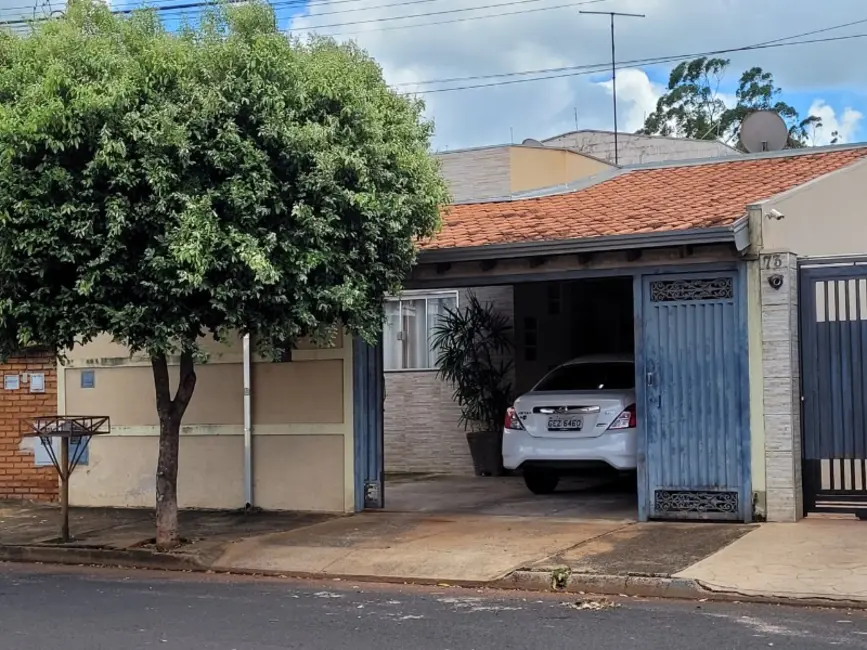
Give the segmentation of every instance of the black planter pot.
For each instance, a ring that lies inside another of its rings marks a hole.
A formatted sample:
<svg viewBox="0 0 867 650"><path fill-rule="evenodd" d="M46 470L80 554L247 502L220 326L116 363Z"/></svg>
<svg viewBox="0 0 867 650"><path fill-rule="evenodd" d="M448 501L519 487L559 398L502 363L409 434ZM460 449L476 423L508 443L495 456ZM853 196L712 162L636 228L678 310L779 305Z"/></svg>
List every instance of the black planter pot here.
<svg viewBox="0 0 867 650"><path fill-rule="evenodd" d="M466 434L476 476L503 476L502 449L502 431L483 431L479 432L473 431Z"/></svg>

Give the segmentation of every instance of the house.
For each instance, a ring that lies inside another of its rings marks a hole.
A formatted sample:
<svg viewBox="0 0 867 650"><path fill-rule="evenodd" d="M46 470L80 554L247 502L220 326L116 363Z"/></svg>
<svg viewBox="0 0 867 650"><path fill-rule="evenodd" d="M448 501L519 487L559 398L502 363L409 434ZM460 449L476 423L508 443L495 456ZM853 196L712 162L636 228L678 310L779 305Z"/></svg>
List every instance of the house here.
<svg viewBox="0 0 867 650"><path fill-rule="evenodd" d="M565 148L524 143L519 145L495 145L435 153L435 158L439 161L442 175L449 185L454 203L506 197L516 193L567 183L613 168L610 162Z"/></svg>
<svg viewBox="0 0 867 650"><path fill-rule="evenodd" d="M721 157L730 157L742 155L740 151L717 140L701 140L619 132L617 136L617 163L622 166L639 165L648 163ZM558 135L542 140L541 144L547 147L561 147L611 162L615 159L614 152L615 140L613 131L593 130L584 129Z"/></svg>
<svg viewBox="0 0 867 650"><path fill-rule="evenodd" d="M0 402L0 501L10 499L22 499L34 501L54 501L58 495L58 477L48 458L41 455L35 463L34 439L22 438L21 420L30 417L54 415L57 411L57 365L54 355L42 349L29 349L14 357L8 358L0 367L3 378L3 393Z"/></svg>
<svg viewBox="0 0 867 650"><path fill-rule="evenodd" d="M386 385L385 429L386 471L392 473L471 474L472 466L457 406L452 398L452 387L436 379L433 356L426 343L428 335L420 330L433 328L438 310L464 302L469 291L485 302L493 304L511 319L515 316L513 286L446 288L434 294L406 292L401 298L386 301L388 319L384 338ZM614 133L610 131L581 130L554 136L542 141L526 140L521 145L498 145L436 153L456 205L530 196L536 191L551 193L556 186L564 190L583 179L587 181L614 170ZM618 156L621 166L652 162L742 156L740 152L722 142L618 133ZM539 372L526 372L529 364L542 371L561 359L562 350L549 348L543 341L540 354L532 360L517 356L516 389L527 390ZM538 290L522 287L516 290L527 293L519 301L524 305L544 301L568 302L579 297L560 294L560 284ZM572 323L557 314L538 316L539 325L546 333L556 329L590 327L587 318ZM517 327L524 327L520 318Z"/></svg>
<svg viewBox="0 0 867 650"><path fill-rule="evenodd" d="M639 426L638 519L794 520L819 511L857 513L867 499L867 451L863 365L867 312L867 226L862 199L867 178L867 145L850 145L612 169L532 196L451 206L437 237L423 243L419 263L406 283L413 299L437 305L444 293L479 286L510 293L516 328L516 382L525 382L588 342L633 352L636 358ZM199 383L182 428L179 491L183 507L238 508L248 503L265 508L350 512L383 506L384 470L390 443L384 432L384 349L342 336L327 349L302 344L288 363L274 363L251 356L239 340L226 345L206 340L211 362L198 367ZM22 361L4 382L5 405L27 401L27 412L37 413L33 400L56 398L57 413L110 415L113 433L93 439L85 462L72 477L71 501L80 505L152 506L158 430L148 361L103 338L72 350L53 381ZM3 441L19 450L10 468L37 461L17 439ZM244 415L245 367L251 376L249 436ZM419 390L403 414L415 418L426 396Z"/></svg>
<svg viewBox="0 0 867 650"><path fill-rule="evenodd" d="M575 303L594 317L614 311L613 327L596 324L595 331L616 332L603 345L633 351L638 364L639 423L644 434L639 482L642 519L716 512L716 516L791 521L816 510L849 510L867 498L867 441L864 436L863 379L852 360L862 354L860 326L867 303L863 205L860 187L867 179L867 145L855 145L619 168L533 197L452 205L437 239L426 243L404 298L419 301L472 287L512 293L503 309L514 311L517 384L526 386L553 364L581 350L575 333ZM441 449L426 456L437 459L460 447L461 431L452 431L430 406L431 395L418 386L403 397L402 414L426 422L432 433L425 439L418 425L405 434L418 449L436 439ZM801 362L812 370L801 393ZM385 455L387 469L391 442L386 431ZM621 334L633 322L631 337Z"/></svg>

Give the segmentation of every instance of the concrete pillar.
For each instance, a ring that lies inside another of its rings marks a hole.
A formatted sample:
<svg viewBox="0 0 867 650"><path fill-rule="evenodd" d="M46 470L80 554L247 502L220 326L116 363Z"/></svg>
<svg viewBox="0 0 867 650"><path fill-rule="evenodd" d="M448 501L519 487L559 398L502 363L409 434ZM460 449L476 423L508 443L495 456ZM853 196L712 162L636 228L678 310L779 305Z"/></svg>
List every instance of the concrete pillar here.
<svg viewBox="0 0 867 650"><path fill-rule="evenodd" d="M801 473L800 378L797 257L789 252L769 252L760 255L760 281L761 285L763 397L766 479L766 504L768 521L795 521L803 517L803 498Z"/></svg>

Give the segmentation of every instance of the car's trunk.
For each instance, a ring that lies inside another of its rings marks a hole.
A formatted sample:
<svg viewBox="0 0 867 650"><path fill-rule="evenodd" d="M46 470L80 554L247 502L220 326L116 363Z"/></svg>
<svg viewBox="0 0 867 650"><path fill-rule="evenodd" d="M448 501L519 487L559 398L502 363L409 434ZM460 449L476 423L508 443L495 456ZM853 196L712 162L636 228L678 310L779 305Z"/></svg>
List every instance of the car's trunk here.
<svg viewBox="0 0 867 650"><path fill-rule="evenodd" d="M588 438L597 437L604 433L613 420L627 407L626 398L621 391L597 391L576 393L534 392L525 394L516 401L515 408L524 427L531 436L542 438Z"/></svg>

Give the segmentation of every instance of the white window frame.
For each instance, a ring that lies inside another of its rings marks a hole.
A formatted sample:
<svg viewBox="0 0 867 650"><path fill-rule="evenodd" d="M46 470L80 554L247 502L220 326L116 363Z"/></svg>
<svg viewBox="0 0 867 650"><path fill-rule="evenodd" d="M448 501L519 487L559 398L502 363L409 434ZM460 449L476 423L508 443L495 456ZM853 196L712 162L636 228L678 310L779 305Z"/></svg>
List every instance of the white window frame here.
<svg viewBox="0 0 867 650"><path fill-rule="evenodd" d="M429 332L429 315L428 300L446 297L450 297L454 298L456 310L460 305L460 291L456 289L445 289L443 290L412 290L404 292L397 296L386 296L385 302L398 303L398 323L403 327L402 306L402 302L414 300L425 300L425 332ZM435 367L431 366L429 367L405 368L386 368L383 372L392 373L435 371ZM395 344L397 342L384 340L383 345ZM398 356L402 359L403 352L402 348ZM400 333L404 332L401 328Z"/></svg>

